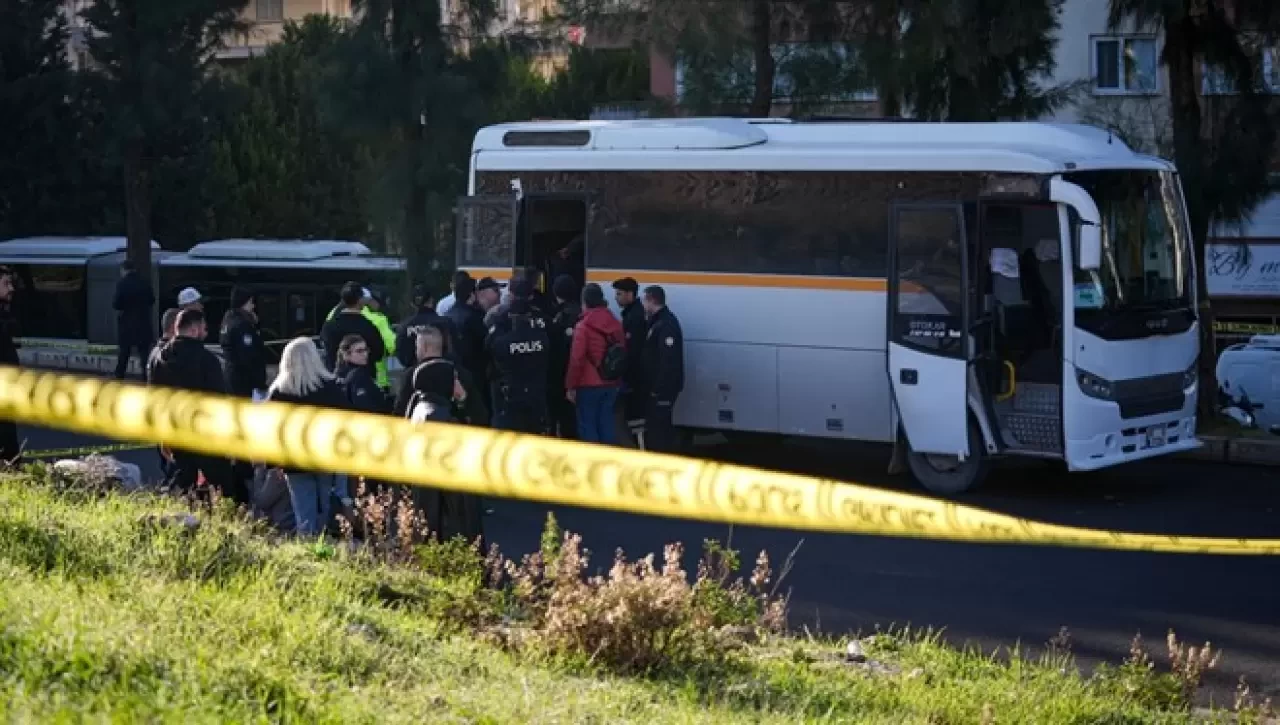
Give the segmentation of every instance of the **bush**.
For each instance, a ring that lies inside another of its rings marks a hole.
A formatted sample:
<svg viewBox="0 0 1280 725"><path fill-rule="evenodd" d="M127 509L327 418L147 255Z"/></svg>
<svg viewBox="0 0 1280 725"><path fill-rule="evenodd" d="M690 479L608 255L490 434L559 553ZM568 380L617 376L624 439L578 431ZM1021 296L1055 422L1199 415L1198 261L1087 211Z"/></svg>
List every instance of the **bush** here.
<svg viewBox="0 0 1280 725"><path fill-rule="evenodd" d="M780 632L785 625L786 603L765 590L772 576L767 555L762 552L749 582L731 579L737 568L737 554L710 540L693 582L682 564L683 544L667 545L660 568L652 554L632 563L619 549L606 576L586 576L590 555L577 534L565 533L556 546L554 536L558 531L554 518L549 518L540 552L525 557L519 565L506 561L511 594L531 624L518 642L560 655L577 656L620 673L650 672L721 665L732 652L763 634Z"/></svg>

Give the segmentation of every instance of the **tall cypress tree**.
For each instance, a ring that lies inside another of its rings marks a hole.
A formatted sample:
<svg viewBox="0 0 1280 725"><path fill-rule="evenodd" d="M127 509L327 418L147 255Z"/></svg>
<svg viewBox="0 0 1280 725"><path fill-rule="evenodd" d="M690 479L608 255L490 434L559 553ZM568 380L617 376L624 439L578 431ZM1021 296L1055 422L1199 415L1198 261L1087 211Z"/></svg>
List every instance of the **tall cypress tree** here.
<svg viewBox="0 0 1280 725"><path fill-rule="evenodd" d="M1056 64L1054 55L1063 0L940 0L908 3L897 0L880 0L886 12L900 13L900 33L881 36L870 32L865 39L875 56L887 60L886 67L873 70L873 77L891 81L902 90L902 103L918 119L962 121L1019 120L1037 118L1067 104L1080 85L1049 86ZM892 42L898 53L883 47ZM882 95L889 90L882 81Z"/></svg>
<svg viewBox="0 0 1280 725"><path fill-rule="evenodd" d="M345 35L344 22L328 16L310 15L300 23L287 23L281 41L230 73L223 74L222 100L213 116L209 151L210 167L204 185L205 210L199 234L203 238L247 236L291 238L327 237L362 239L366 232L363 151L359 142L334 124L327 110L324 85Z"/></svg>
<svg viewBox="0 0 1280 725"><path fill-rule="evenodd" d="M449 211L459 190L465 188L467 157L477 119L484 118L485 100L470 92L470 85L454 50L474 42L492 17L492 0L468 0L463 18L441 19L439 3L416 0L357 0L354 6L358 20L330 85L342 124L363 136L369 145L376 174L371 184L370 209L376 227L391 250L403 253L414 276L428 272L438 233L447 226Z"/></svg>
<svg viewBox="0 0 1280 725"><path fill-rule="evenodd" d="M238 16L249 0L96 0L80 12L89 26L88 45L93 60L92 89L108 127L108 134L121 161L129 258L144 269L150 264L154 175L162 165L187 152L182 147L202 138L207 69L228 34L243 27ZM185 179L194 188L196 179Z"/></svg>
<svg viewBox="0 0 1280 725"><path fill-rule="evenodd" d="M75 119L73 75L66 59L69 35L60 0L0 0L0 91L0 202L0 237L61 232L92 231L79 215L74 200L79 197L77 185L83 181L76 172L77 134Z"/></svg>

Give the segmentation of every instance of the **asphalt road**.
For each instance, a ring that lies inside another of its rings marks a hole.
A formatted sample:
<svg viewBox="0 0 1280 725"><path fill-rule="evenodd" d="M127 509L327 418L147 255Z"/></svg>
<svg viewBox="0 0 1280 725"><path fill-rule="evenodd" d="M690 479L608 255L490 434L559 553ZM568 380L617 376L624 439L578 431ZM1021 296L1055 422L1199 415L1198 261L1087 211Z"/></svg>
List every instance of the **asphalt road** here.
<svg viewBox="0 0 1280 725"><path fill-rule="evenodd" d="M793 625L832 634L905 626L943 628L950 640L992 650L1013 646L1040 647L1065 625L1072 634L1073 648L1084 664L1122 660L1135 633L1142 633L1159 662L1163 662L1165 633L1172 627L1187 642L1209 641L1225 650L1225 659L1209 681L1215 701L1227 703L1239 677L1245 675L1255 693L1280 696L1280 557L1222 557L1114 552L999 545L974 545L729 527L581 509L557 509L563 527L582 534L597 567L607 567L619 546L633 557L660 551L665 543L679 539L694 548L705 538L731 539L748 563L764 548L777 564L799 545L794 567L784 584L792 594ZM1073 476L1037 462L996 468L986 486L965 502L1014 515L1077 526L1146 532L1235 537L1280 538L1280 470L1172 460L1133 465L1094 474ZM886 476L887 449L871 446L798 441L775 445L700 446L699 455L753 465L830 476L891 489L914 490L907 478ZM495 501L485 529L509 556L535 550L547 507L512 501ZM54 430L24 428L28 449L61 448L107 442ZM146 477L159 476L153 450L117 454L121 459L142 465Z"/></svg>

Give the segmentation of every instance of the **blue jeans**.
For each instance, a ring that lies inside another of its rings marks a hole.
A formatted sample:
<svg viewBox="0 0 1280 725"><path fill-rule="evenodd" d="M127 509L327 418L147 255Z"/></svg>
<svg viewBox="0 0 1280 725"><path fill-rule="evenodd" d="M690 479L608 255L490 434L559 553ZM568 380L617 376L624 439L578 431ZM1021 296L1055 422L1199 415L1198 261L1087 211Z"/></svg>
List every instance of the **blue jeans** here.
<svg viewBox="0 0 1280 725"><path fill-rule="evenodd" d="M612 445L616 445L617 441L614 416L614 409L618 394L618 389L615 385L604 387L584 387L577 390L576 406L579 441L592 442Z"/></svg>
<svg viewBox="0 0 1280 725"><path fill-rule="evenodd" d="M291 503L293 508L297 534L312 535L320 533L327 527L331 505L330 500L334 490L335 479L334 474L289 472L286 477Z"/></svg>

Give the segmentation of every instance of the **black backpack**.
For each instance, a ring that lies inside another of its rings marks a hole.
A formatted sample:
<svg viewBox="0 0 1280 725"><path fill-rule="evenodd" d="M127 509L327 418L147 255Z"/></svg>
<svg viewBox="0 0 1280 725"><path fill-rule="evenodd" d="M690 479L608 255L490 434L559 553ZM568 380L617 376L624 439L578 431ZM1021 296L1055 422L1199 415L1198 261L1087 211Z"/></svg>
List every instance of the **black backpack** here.
<svg viewBox="0 0 1280 725"><path fill-rule="evenodd" d="M602 380L613 381L620 379L625 373L627 361L627 350L623 343L612 340L606 340L606 349L598 366L598 372Z"/></svg>

